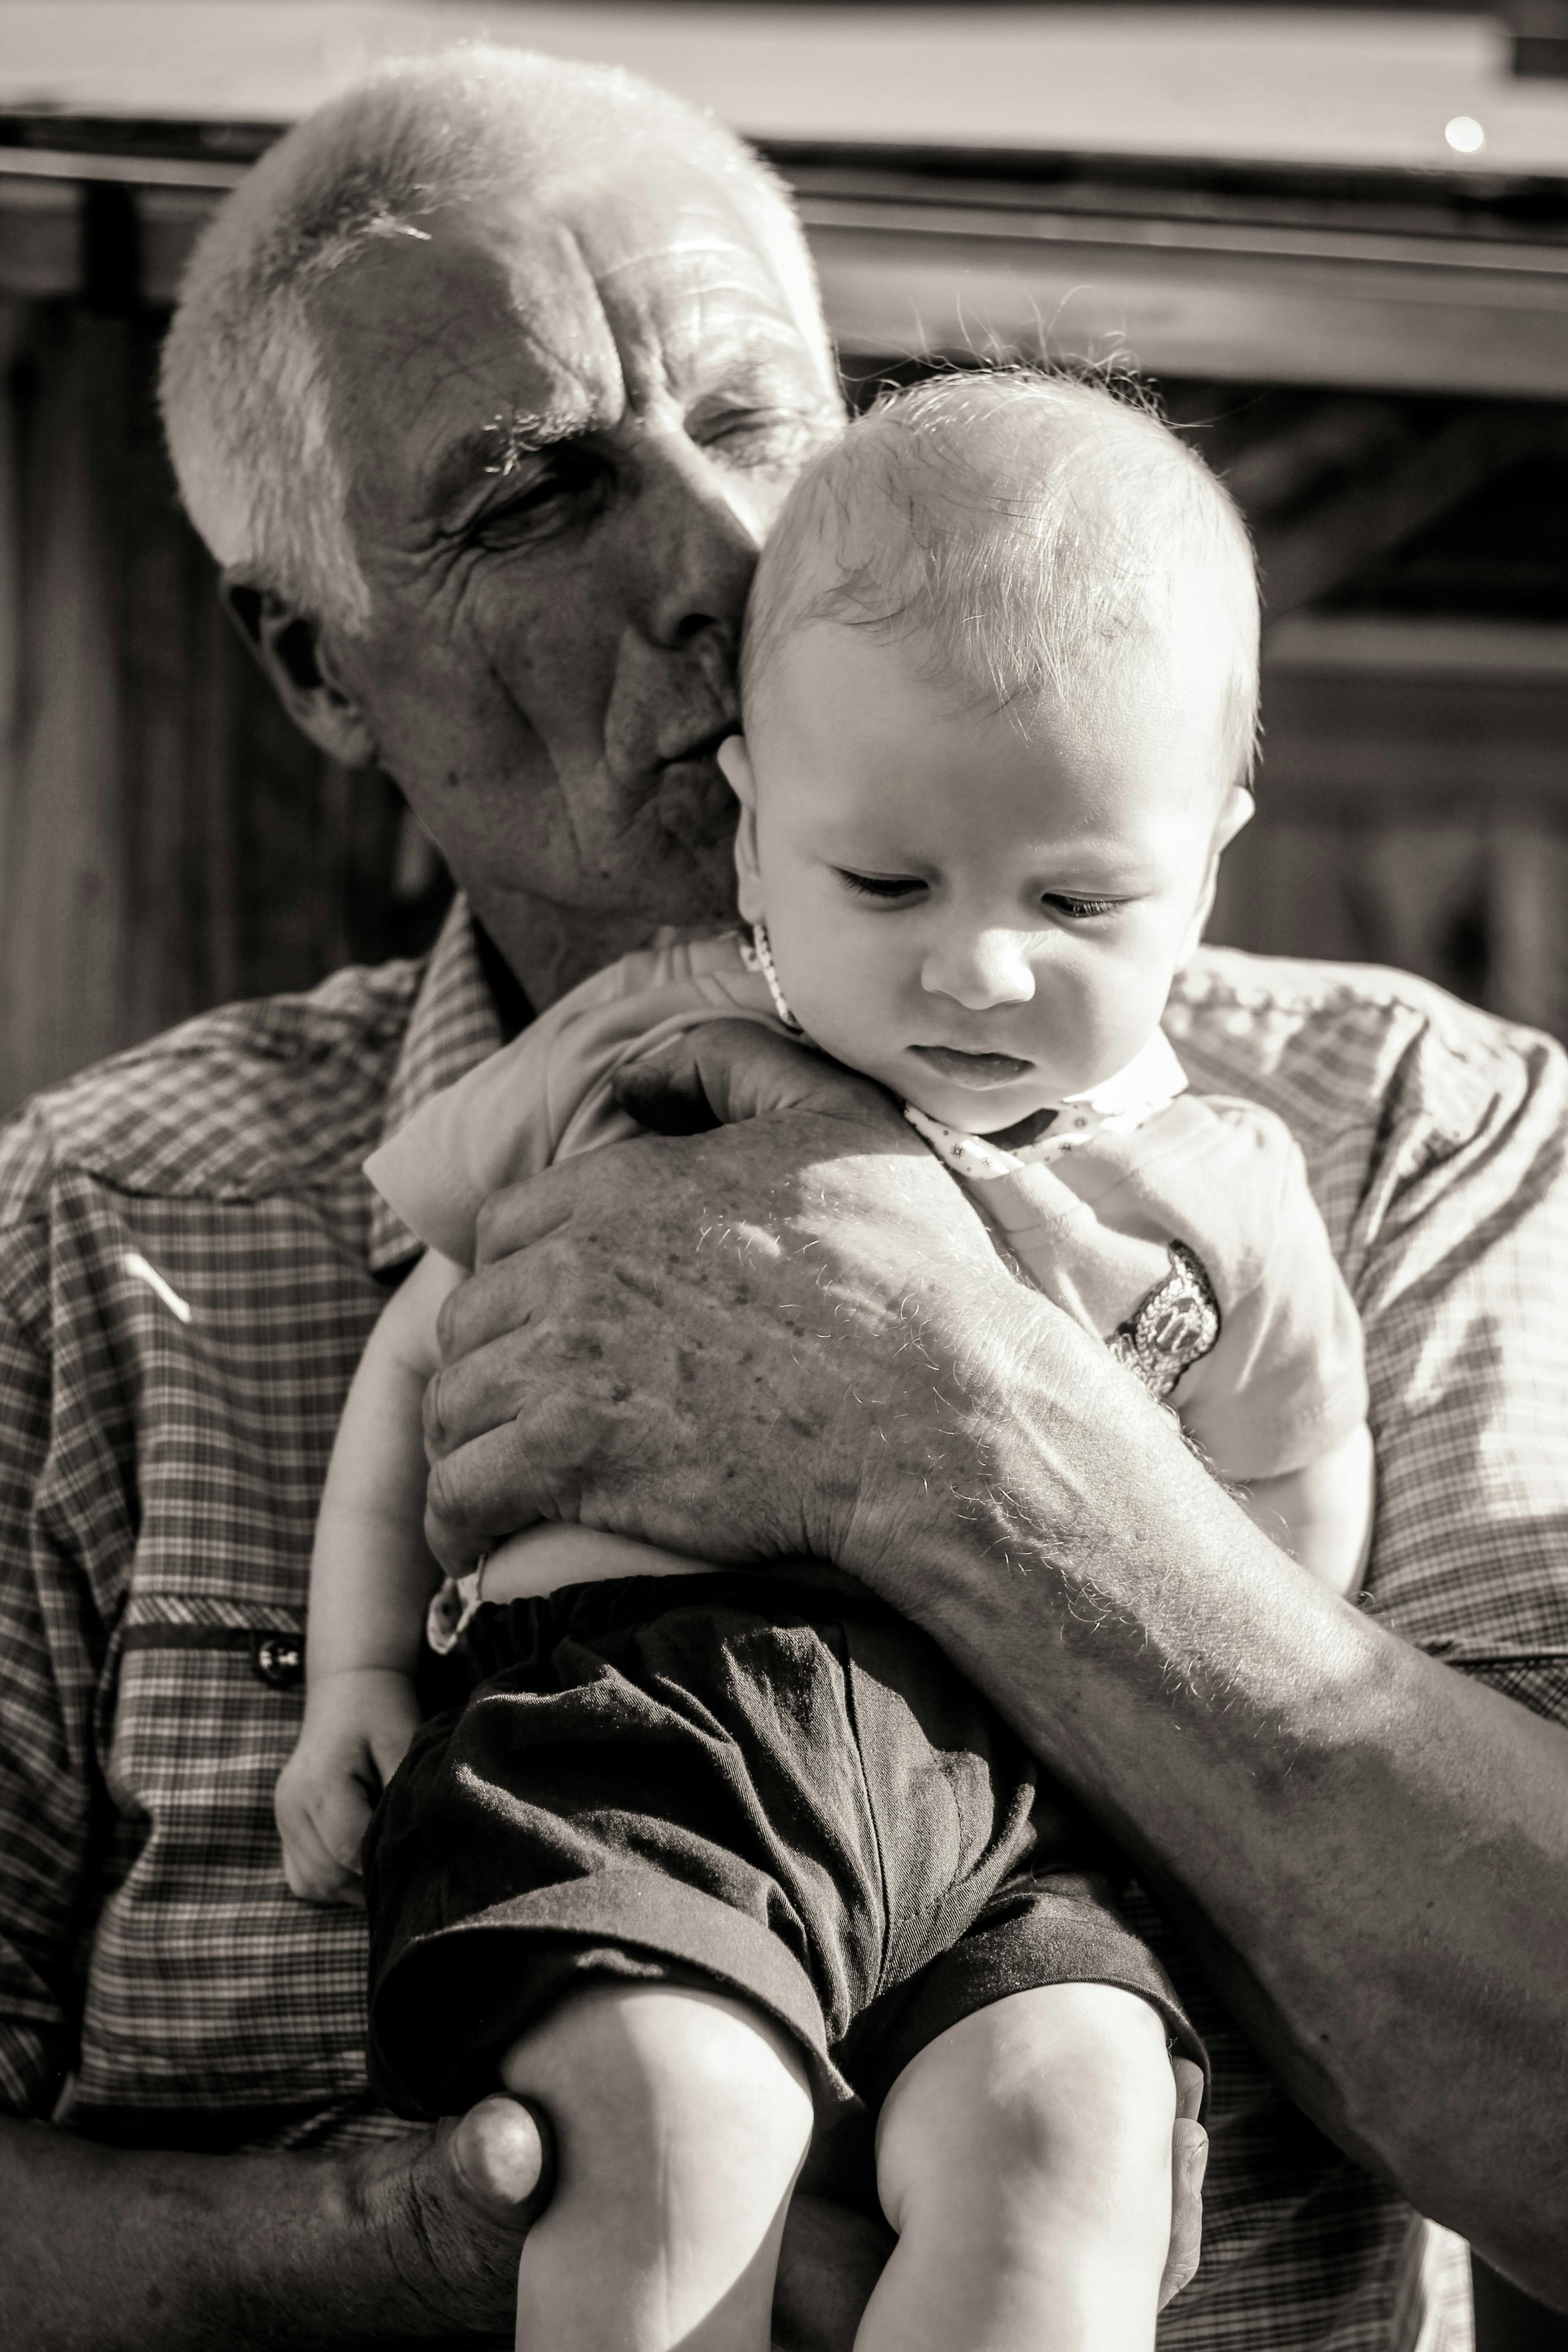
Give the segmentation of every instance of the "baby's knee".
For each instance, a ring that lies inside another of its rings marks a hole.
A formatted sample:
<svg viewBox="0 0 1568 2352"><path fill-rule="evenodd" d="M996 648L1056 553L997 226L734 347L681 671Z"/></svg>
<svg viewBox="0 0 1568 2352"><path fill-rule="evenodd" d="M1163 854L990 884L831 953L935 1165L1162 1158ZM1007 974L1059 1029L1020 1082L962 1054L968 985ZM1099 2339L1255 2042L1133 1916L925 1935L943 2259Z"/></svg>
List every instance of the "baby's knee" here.
<svg viewBox="0 0 1568 2352"><path fill-rule="evenodd" d="M791 2189L810 2137L811 2108L803 2063L789 2043L756 2013L727 1997L653 1984L610 1983L571 1997L512 2047L502 2063L503 2083L542 2105L552 2123L558 2160L555 2194L523 2248L518 2284L518 2344L549 2344L554 2352L598 2352L610 2342L633 2352L758 2352L766 2345L778 2252Z"/></svg>
<svg viewBox="0 0 1568 2352"><path fill-rule="evenodd" d="M685 2168L728 2168L754 2180L761 2170L791 2179L810 2136L811 2101L804 2060L789 2038L755 2010L721 1993L650 1983L603 1983L570 1998L510 2048L500 2067L503 2085L538 2102L550 2117L557 2139L559 2194L588 2186L615 2197L632 2195L657 2177L673 2188Z"/></svg>
<svg viewBox="0 0 1568 2352"><path fill-rule="evenodd" d="M1008 2207L1045 2193L1066 2174L1126 2166L1134 2179L1148 2170L1153 2188L1167 2174L1176 2093L1162 2021L1148 2003L1114 1987L1063 1984L1020 1991L962 2018L915 2055L893 2085L877 2123L876 2153L879 2194L889 2221L898 2231L934 2204L950 2210L957 2183L961 2197Z"/></svg>

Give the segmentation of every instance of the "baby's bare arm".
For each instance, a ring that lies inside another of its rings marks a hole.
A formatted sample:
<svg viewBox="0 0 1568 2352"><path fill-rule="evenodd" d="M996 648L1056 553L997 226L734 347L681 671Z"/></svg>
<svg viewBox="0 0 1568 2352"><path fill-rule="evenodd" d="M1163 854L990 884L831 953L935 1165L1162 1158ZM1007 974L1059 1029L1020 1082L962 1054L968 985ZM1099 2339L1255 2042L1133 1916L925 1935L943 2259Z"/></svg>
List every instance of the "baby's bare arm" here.
<svg viewBox="0 0 1568 2352"><path fill-rule="evenodd" d="M1375 1462L1371 1433L1364 1423L1335 1448L1299 1472L1251 1482L1239 1497L1256 1525L1331 1589L1348 1598L1359 1591L1370 1550L1375 1499Z"/></svg>
<svg viewBox="0 0 1568 2352"><path fill-rule="evenodd" d="M420 1718L413 1678L434 1572L422 1533L425 1465L422 1423L423 1393L438 1359L434 1329L440 1304L462 1277L462 1269L433 1253L423 1258L383 1312L361 1358L335 1440L319 1517L311 1566L305 1718L298 1746L279 1779L275 1802L287 1881L297 1895L321 1902L359 1900L359 1846L374 1801L404 1753Z"/></svg>
<svg viewBox="0 0 1568 2352"><path fill-rule="evenodd" d="M439 1307L465 1276L458 1265L431 1251L395 1294L375 1327L355 1375L335 1439L319 1517L310 1574L308 1678L312 1685L340 1671L370 1668L413 1672L434 1574L423 1531L427 1468L423 1434L423 1394L441 1359L435 1335Z"/></svg>

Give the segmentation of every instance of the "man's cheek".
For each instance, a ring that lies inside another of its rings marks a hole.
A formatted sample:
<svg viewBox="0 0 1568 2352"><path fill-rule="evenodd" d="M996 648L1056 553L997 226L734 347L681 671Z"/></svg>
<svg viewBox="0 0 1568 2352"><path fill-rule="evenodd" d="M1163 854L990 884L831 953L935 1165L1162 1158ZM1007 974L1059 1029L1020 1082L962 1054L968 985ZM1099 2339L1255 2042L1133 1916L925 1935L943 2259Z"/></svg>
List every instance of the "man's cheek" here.
<svg viewBox="0 0 1568 2352"><path fill-rule="evenodd" d="M531 742L563 771L596 767L602 757L616 668L614 633L604 612L591 615L578 609L571 582L567 582L560 607L541 610L537 595L509 603L498 593L492 594L486 627L476 642L486 698L511 725L525 728Z"/></svg>

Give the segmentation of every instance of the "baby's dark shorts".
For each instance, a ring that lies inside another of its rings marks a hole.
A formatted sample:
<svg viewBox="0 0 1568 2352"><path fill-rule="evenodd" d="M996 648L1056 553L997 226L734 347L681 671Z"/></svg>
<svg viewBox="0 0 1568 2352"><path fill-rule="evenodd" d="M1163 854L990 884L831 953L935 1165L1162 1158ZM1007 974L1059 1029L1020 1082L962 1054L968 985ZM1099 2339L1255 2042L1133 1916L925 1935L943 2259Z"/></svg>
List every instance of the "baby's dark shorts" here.
<svg viewBox="0 0 1568 2352"><path fill-rule="evenodd" d="M504 2052L564 1993L610 1976L727 1990L767 2013L809 2054L821 2118L862 2100L872 2112L915 2053L960 2019L1018 1990L1068 1981L1102 1981L1139 1992L1161 2012L1172 2039L1203 2060L1168 1979L1115 1908L1113 1857L1075 1805L1040 1775L1018 1739L926 1637L833 1569L796 1562L788 1569L595 1583L478 1612L468 1638L478 1685L465 1705L424 1724L373 1817L363 1857L371 1930L370 2053L377 2087L405 2114L455 2113L496 2087Z"/></svg>

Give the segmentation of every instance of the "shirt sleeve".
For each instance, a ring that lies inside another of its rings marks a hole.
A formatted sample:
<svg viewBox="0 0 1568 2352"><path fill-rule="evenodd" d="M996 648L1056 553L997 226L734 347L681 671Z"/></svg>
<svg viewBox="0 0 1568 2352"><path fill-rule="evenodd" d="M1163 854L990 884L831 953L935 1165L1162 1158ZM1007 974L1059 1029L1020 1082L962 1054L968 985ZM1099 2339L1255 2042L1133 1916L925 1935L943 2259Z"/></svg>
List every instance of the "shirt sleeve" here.
<svg viewBox="0 0 1568 2352"><path fill-rule="evenodd" d="M1364 1321L1379 1504L1368 1586L1370 1605L1395 1631L1543 1715L1568 1721L1568 1080L1563 1050L1543 1037L1476 1024L1478 1034L1429 1028L1406 1045L1382 1113L1385 1145L1360 1201L1345 1255Z"/></svg>
<svg viewBox="0 0 1568 2352"><path fill-rule="evenodd" d="M366 1161L366 1174L413 1233L460 1265L473 1265L478 1213L492 1192L567 1158L636 1134L637 1125L614 1101L612 1084L616 1071L715 1018L742 1017L783 1033L760 982L744 976L731 942L721 940L632 954L572 990L513 1041L428 1102Z"/></svg>
<svg viewBox="0 0 1568 2352"><path fill-rule="evenodd" d="M478 1213L491 1193L549 1165L554 1140L549 1111L549 1080L560 1025L548 1015L431 1099L365 1162L368 1178L418 1239L460 1265L473 1267Z"/></svg>
<svg viewBox="0 0 1568 2352"><path fill-rule="evenodd" d="M1237 1179L1256 1211L1246 1283L1239 1297L1226 1300L1218 1343L1182 1376L1169 1400L1219 1475L1240 1481L1281 1475L1304 1468L1347 1438L1367 1418L1368 1402L1360 1320L1310 1190L1302 1153L1280 1121L1253 1117L1248 1154L1237 1162Z"/></svg>
<svg viewBox="0 0 1568 2352"><path fill-rule="evenodd" d="M91 1810L89 1733L97 1679L79 1584L36 1500L50 1443L52 1402L47 1358L20 1320L0 1304L0 2112L47 2116L72 2060L75 2034L74 1949L78 1896L87 1862ZM19 1240L14 1232L0 1237L7 1255Z"/></svg>

